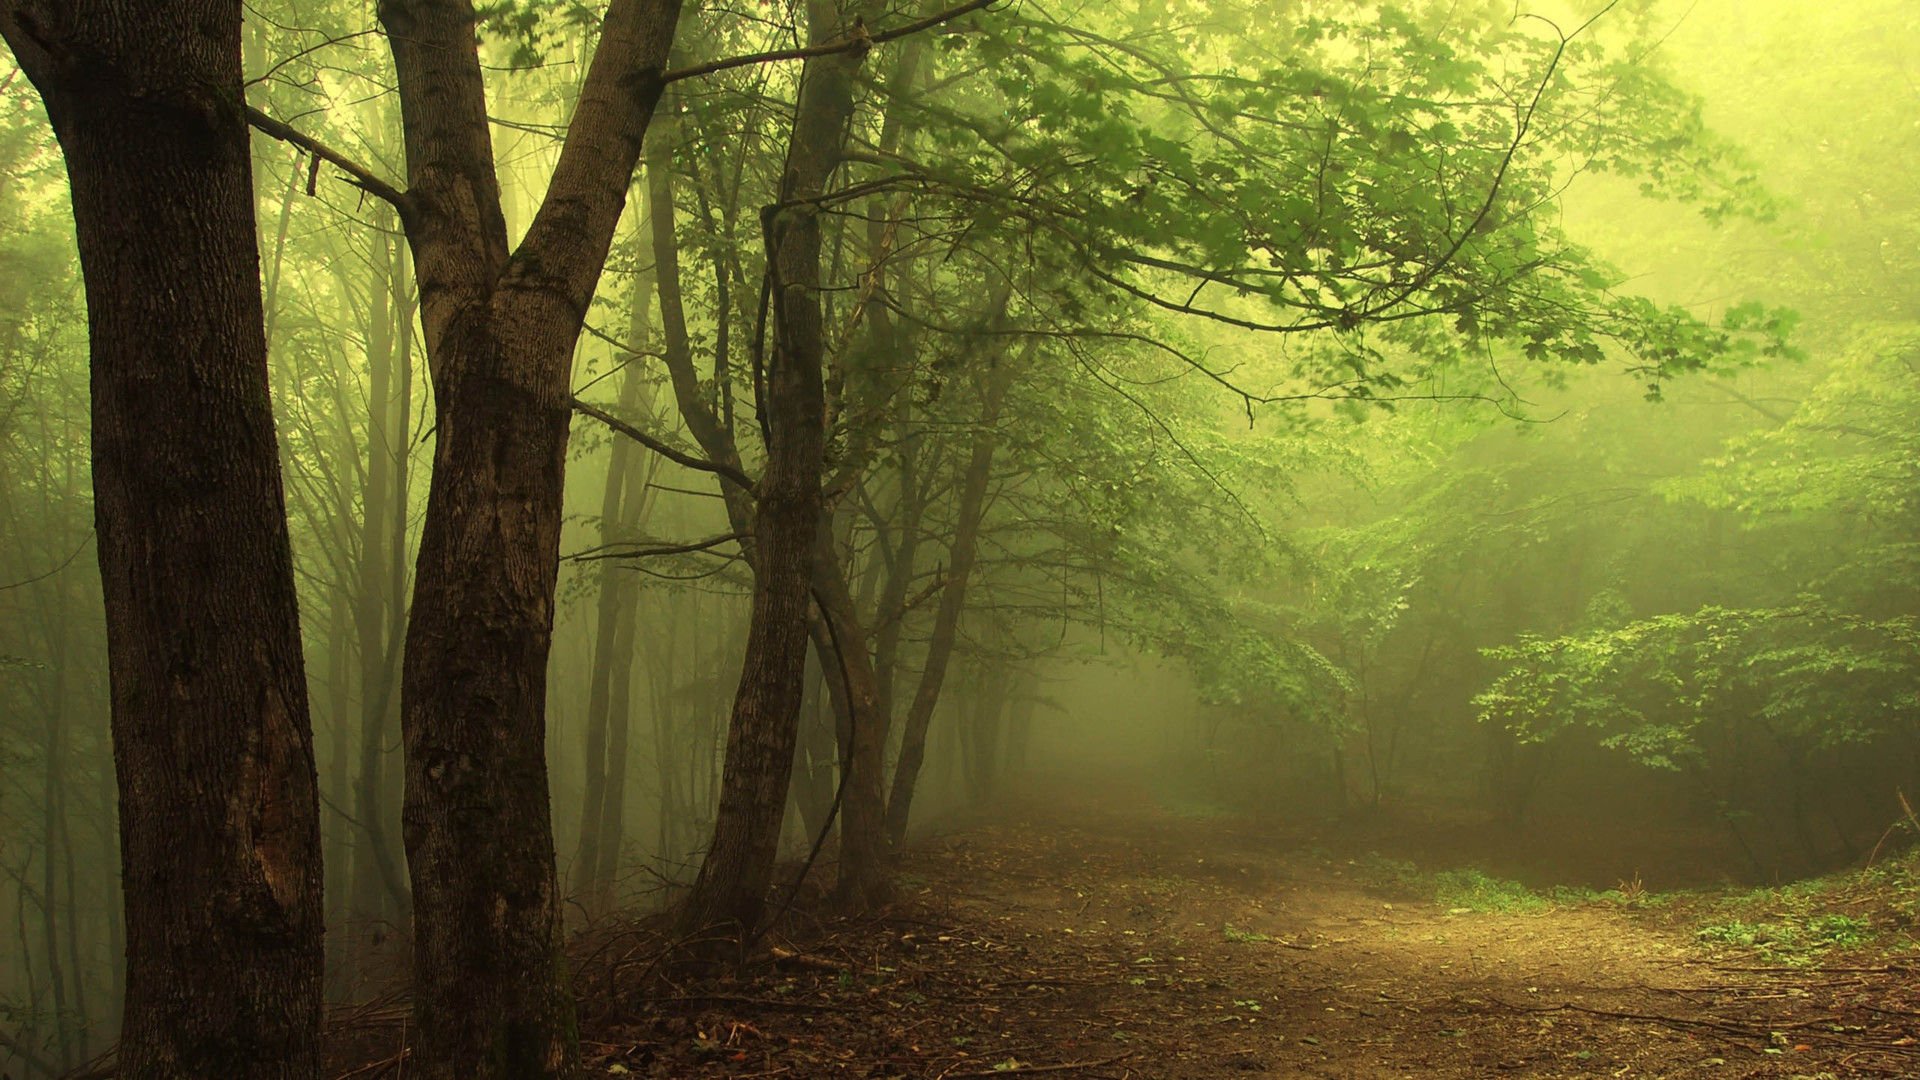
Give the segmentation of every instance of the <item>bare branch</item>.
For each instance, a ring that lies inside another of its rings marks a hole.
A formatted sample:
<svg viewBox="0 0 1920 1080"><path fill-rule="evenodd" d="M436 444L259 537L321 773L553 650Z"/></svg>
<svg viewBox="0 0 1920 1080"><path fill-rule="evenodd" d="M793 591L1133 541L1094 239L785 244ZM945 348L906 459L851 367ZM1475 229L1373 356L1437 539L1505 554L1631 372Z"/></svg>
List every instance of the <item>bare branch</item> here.
<svg viewBox="0 0 1920 1080"><path fill-rule="evenodd" d="M677 449L634 426L576 397L571 399L572 410L597 420L616 432L632 439L670 461L685 467L714 474L745 490L753 489L753 481L742 471L734 467L697 457Z"/></svg>
<svg viewBox="0 0 1920 1080"><path fill-rule="evenodd" d="M802 60L848 52L865 51L873 46L918 33L990 5L997 0L968 0L953 8L879 32L871 32L857 23L844 38L822 44L726 58L668 72L662 79L667 84L735 68L785 60Z"/></svg>
<svg viewBox="0 0 1920 1080"><path fill-rule="evenodd" d="M315 158L332 164L347 174L350 183L394 206L404 214L408 209L408 199L405 193L340 152L251 105L246 105L246 115L251 126L274 138L304 150Z"/></svg>
<svg viewBox="0 0 1920 1080"><path fill-rule="evenodd" d="M604 545L567 556L568 561L595 561L613 559L633 559L703 552L733 541L745 541L751 539L750 534L731 532L703 540L677 544L642 546Z"/></svg>

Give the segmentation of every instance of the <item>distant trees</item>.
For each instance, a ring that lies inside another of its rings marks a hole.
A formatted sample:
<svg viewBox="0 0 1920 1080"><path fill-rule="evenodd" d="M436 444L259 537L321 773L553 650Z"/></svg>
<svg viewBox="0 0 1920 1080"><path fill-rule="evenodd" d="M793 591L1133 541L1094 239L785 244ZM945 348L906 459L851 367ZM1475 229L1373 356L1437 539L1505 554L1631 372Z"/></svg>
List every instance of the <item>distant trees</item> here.
<svg viewBox="0 0 1920 1080"><path fill-rule="evenodd" d="M971 699L950 713L967 786L983 794L1030 726L1038 695L1026 663L1084 625L1183 662L1208 700L1310 729L1317 750L1364 729L1373 796L1387 788L1426 652L1405 645L1448 628L1405 607L1465 572L1453 558L1490 534L1432 504L1413 531L1304 537L1342 576L1275 542L1297 482L1344 454L1350 429L1319 426L1333 409L1491 394L1505 363L1624 364L1648 380L1777 352L1785 324L1764 309L1738 307L1719 326L1617 291L1618 278L1549 213L1569 168L1618 172L1725 217L1758 205L1738 159L1700 127L1696 104L1641 67L1611 62L1592 33L1450 6L1174 4L1178 25L1137 4L1057 20L1041 10L809 0L802 47L783 48L788 31L717 9L681 23L675 0L618 0L599 8L390 0L377 13L393 63L406 182L392 181L385 124L343 152L339 109L322 137L294 129L279 98L245 115L305 154L274 187L266 318L291 377L330 399L291 405L284 425L305 578L327 601L308 621L324 649L335 865L352 861L347 911L387 919L412 902L417 1070L430 1077L568 1076L577 1067L547 769L548 740L584 750L572 884L592 912L610 904L626 830L630 699L639 667L652 682L655 731L697 727L673 684L676 654L737 676L708 850L681 918L750 938L765 919L796 754L824 768L804 792L809 828L837 813L841 901L867 907L888 897L890 851L908 835L956 682ZM578 731L549 725L569 421L578 410L622 439L597 495L591 642ZM743 653L697 648L620 559L669 555L743 561L753 589ZM89 22L23 1L7 32L33 51L63 136L92 147L153 105L82 86L44 42ZM641 159L653 214L636 228L624 327L594 328L624 365L604 406L575 399L581 341ZM592 59L538 84L573 108L529 124L482 62L501 32ZM642 536L661 462L713 479L723 534L688 546ZM288 225L322 169L343 173L370 242L327 247ZM94 314L97 331L162 317L152 299L201 282L179 248L145 268L172 291L117 287ZM74 174L84 251L165 241L179 221L99 223L105 199ZM326 289L352 316L296 319L294 260L326 250ZM396 697L405 759L405 884L388 836L395 791L387 750ZM292 595L252 586L227 626L287 631ZM433 461L408 609L412 447L431 441ZM256 269L214 261L236 344L262 312L230 294ZM705 779L674 788L671 738L661 738L660 802L707 812ZM409 415L415 314L434 401L430 420ZM215 98L197 98L230 139L239 77L222 65ZM809 650L830 723L800 728ZM260 768L301 769L311 799L312 751L296 739ZM653 417L655 345L681 430ZM284 508L258 475L248 491L257 531ZM364 15L326 11L323 49L351 39ZM701 81L654 130L653 108L670 81ZM109 440L150 404L107 395ZM507 131L551 144L519 161L494 152ZM214 449L178 410L155 432ZM104 494L139 466L107 444ZM1223 421L1283 410L1285 421L1250 434ZM149 56L159 82L186 96L180 66ZM298 682L299 663L270 650L263 672ZM305 365L314 342L343 358L330 374ZM217 231L232 258L252 216ZM290 87L324 100L335 72ZM1235 553L1231 567L1196 553L1197 539ZM262 537L253 575L285 558ZM47 732L48 772L73 748Z"/></svg>
<svg viewBox="0 0 1920 1080"><path fill-rule="evenodd" d="M318 1076L322 921L315 770L284 501L268 384L248 129L241 98L240 2L178 0L155 4L102 3L79 8L23 1L0 6L0 32L41 94L65 155L89 311L92 380L93 488L105 607L126 907L127 975L119 1074L133 1078Z"/></svg>
<svg viewBox="0 0 1920 1080"><path fill-rule="evenodd" d="M1911 719L1920 703L1920 607L1911 537L1920 519L1915 431L1920 395L1913 378L1920 333L1910 325L1853 328L1853 339L1788 413L1768 416L1766 426L1726 440L1719 454L1664 485L1692 513L1707 516L1746 550L1698 569L1708 604L1682 593L1646 612L1623 600L1594 606L1559 633L1532 632L1485 650L1495 668L1474 702L1483 723L1535 745L1592 743L1687 786L1730 831L1758 876L1775 876L1784 864L1819 867L1836 850L1851 854L1860 830L1895 812L1892 790L1920 779L1920 730Z"/></svg>
<svg viewBox="0 0 1920 1080"><path fill-rule="evenodd" d="M739 473L756 455L735 437L733 402L752 403L766 440L757 497L785 463L778 363L825 320L826 507L811 585L820 615L812 636L842 741L841 895L859 904L885 895L886 837L904 834L923 740L972 576L1001 428L1032 421L996 399L1106 393L1130 404L1106 431L1078 416L1007 447L1041 490L1072 498L1058 528L1072 537L1072 567L1037 574L1112 582L1100 618L1138 618L1141 640L1190 659L1222 696L1305 703L1337 680L1324 656L1246 631L1209 580L1182 582L1178 526L1128 497L1130 456L1163 437L1220 500L1256 469L1221 480L1156 413L1147 379L1209 378L1249 409L1289 399L1372 401L1432 394L1421 383L1497 347L1519 359L1590 364L1618 356L1654 384L1679 371L1778 349L1779 325L1763 310L1737 309L1721 328L1609 289L1612 274L1541 212L1561 157L1636 176L1723 215L1755 208L1737 159L1698 128L1691 101L1674 94L1585 94L1646 72L1608 67L1584 32L1403 12L1379 21L1303 17L1258 35L1219 12L1198 12L1175 45L1142 13L1057 23L1030 13L984 13L945 24L835 111L850 118L843 150L800 142L809 116L845 58L813 56L796 82L786 164L756 151L786 122L758 75L684 106L682 157L650 156L667 362L684 422L722 482L733 528L756 535L751 559L769 556ZM691 911L747 926L765 878L726 868L769 862L791 739L738 742L716 839ZM1262 369L1263 387L1199 359L1175 317L1237 333L1300 336L1296 361ZM715 359L711 381L692 365L675 198L699 206L685 248L711 256ZM888 785L904 625L933 596L919 685ZM781 222L811 243L816 220L834 261L793 280L821 296L798 325L777 259L799 256ZM746 270L730 214L743 198L764 203L767 264ZM790 181L801 152L841 159L796 197ZM946 538L926 534L935 503L953 526L946 567L925 564ZM984 463L963 480L944 470L976 449ZM1122 511L1150 523L1154 532L1119 536ZM774 677L750 663L739 700ZM1086 616L1086 593L1070 593L1060 617ZM734 734L774 731L736 710ZM732 302L760 278L763 309ZM712 902L714 882L732 882L734 900ZM755 351L736 367L728 337ZM810 5L810 26L842 16ZM1094 446L1063 442L1084 429ZM797 686L792 660L777 678Z"/></svg>

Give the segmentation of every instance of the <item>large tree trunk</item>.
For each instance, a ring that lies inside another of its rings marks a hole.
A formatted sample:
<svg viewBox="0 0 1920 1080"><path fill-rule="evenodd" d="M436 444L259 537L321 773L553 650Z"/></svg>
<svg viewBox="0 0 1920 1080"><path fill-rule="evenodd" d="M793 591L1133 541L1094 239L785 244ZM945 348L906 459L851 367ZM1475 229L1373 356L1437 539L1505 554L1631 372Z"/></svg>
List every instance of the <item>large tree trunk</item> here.
<svg viewBox="0 0 1920 1080"><path fill-rule="evenodd" d="M654 106L680 6L677 0L616 0L608 11L553 178L519 248L511 256L491 151L484 85L473 35L475 12L467 0L390 0L380 6L399 78L409 182L401 213L413 248L437 419L435 461L418 561L402 676L402 732L406 756L403 825L414 897L416 1068L428 1080L561 1077L577 1072L577 1034L561 961L561 924L544 750L546 677L555 599L573 347L605 262Z"/></svg>
<svg viewBox="0 0 1920 1080"><path fill-rule="evenodd" d="M177 0L168 3L0 4L0 31L41 93L66 155L89 310L96 524L105 604L127 924L126 1004L118 1071L121 1077L315 1077L319 1069L322 907L316 781L284 501L268 384L248 135L242 104L239 0Z"/></svg>

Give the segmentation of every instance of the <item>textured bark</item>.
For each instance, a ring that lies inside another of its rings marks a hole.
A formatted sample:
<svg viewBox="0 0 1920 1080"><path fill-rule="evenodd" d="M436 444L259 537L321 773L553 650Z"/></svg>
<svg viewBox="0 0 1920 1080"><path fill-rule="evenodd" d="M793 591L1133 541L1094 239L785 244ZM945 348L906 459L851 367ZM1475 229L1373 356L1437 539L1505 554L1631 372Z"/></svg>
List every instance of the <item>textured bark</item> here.
<svg viewBox="0 0 1920 1080"><path fill-rule="evenodd" d="M805 62L777 204L762 211L773 346L765 377L764 408L768 440L766 469L755 491L754 548L755 586L746 653L732 715L712 842L682 916L686 927L728 926L744 934L753 934L763 913L785 809L803 687L810 592L816 535L821 526L825 431L825 339L820 291L822 230L815 204L840 162L854 105L853 79L865 56L858 50L813 57ZM841 13L828 0L810 0L809 40L818 45L841 36Z"/></svg>
<svg viewBox="0 0 1920 1080"><path fill-rule="evenodd" d="M414 897L416 1072L429 1079L571 1077L577 1070L577 1034L560 956L561 924L545 760L545 684L554 609L573 347L607 256L655 103L679 8L678 0L618 0L609 8L553 178L519 248L510 254L491 150L484 89L468 0L389 0L380 7L399 81L409 186L401 210L414 255L437 420L434 469L418 559L402 676L402 725L406 779L403 825Z"/></svg>
<svg viewBox="0 0 1920 1080"><path fill-rule="evenodd" d="M269 392L248 134L241 102L241 4L236 0L180 0L164 3L0 4L0 31L43 96L66 157L89 310L96 526L105 605L126 908L126 997L117 1075L130 1078L308 1078L319 1075L322 907L316 781L284 501Z"/></svg>
<svg viewBox="0 0 1920 1080"><path fill-rule="evenodd" d="M916 694L908 710L887 804L885 828L889 845L897 847L904 841L909 823L911 806L932 720L956 640L975 557L997 442L997 424L1013 370L1003 355L981 380L983 396L979 426L975 429L956 514L955 533L949 547L949 565Z"/></svg>

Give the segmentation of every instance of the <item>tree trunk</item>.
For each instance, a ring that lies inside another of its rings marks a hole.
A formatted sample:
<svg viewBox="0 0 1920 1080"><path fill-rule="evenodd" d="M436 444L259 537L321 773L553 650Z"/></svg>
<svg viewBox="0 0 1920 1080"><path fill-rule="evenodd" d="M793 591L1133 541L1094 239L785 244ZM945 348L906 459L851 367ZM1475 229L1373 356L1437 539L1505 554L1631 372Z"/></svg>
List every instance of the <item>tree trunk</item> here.
<svg viewBox="0 0 1920 1080"><path fill-rule="evenodd" d="M605 790L598 828L598 846L589 856L595 860L593 877L610 902L613 884L618 880L620 856L624 848L626 782L631 749L632 689L637 643L636 639L638 591L629 580L622 599L624 611L616 625L615 652L613 660ZM629 492L629 497L636 497L638 492Z"/></svg>
<svg viewBox="0 0 1920 1080"><path fill-rule="evenodd" d="M928 733L957 637L975 557L997 441L997 429L1002 403L1012 378L1013 366L1001 355L982 380L981 414L963 480L946 578L919 683L907 716L886 810L886 832L889 845L897 847L905 840L915 787L924 758Z"/></svg>
<svg viewBox="0 0 1920 1080"><path fill-rule="evenodd" d="M121 1077L317 1077L319 1069L322 907L316 781L285 509L268 383L248 131L241 106L241 4L234 0L177 0L168 3L0 4L0 31L43 96L66 157L91 324L95 513L105 605L127 925L125 1016L117 1070Z"/></svg>
<svg viewBox="0 0 1920 1080"><path fill-rule="evenodd" d="M546 676L554 612L573 348L609 251L655 103L680 6L677 0L617 0L609 7L551 183L518 249L509 254L471 5L463 0L389 0L379 6L399 78L409 184L400 209L415 256L437 425L434 467L420 547L402 672L402 721L406 782L402 819L414 897L416 1068L426 1080L567 1077L578 1071L577 1030L561 961L561 923L545 759Z"/></svg>
<svg viewBox="0 0 1920 1080"><path fill-rule="evenodd" d="M601 562L596 607L596 631L590 678L585 754L585 784L578 850L574 865L574 890L592 910L599 910L610 899L605 890L616 869L624 811L625 752L627 745L637 597L633 569L610 557ZM603 548L635 538L646 493L640 476L639 447L627 439L615 438L603 488L599 540ZM653 284L645 274L637 277L630 302L627 339L631 349L645 349ZM619 378L618 413L631 418L641 412L646 389L639 355L629 354Z"/></svg>
<svg viewBox="0 0 1920 1080"><path fill-rule="evenodd" d="M358 648L360 701L359 764L353 792L353 816L359 824L355 839L351 914L361 950L382 940L388 922L405 919L408 899L390 825L398 817L389 792L388 761L396 719L394 709L399 641L393 636L400 623L390 615L390 608L404 606L403 594L391 591L391 566L403 558L404 532L395 533L392 518L406 516L401 494L407 460L404 415L394 418L393 377L396 368L406 365L404 324L412 318L397 287L400 269L389 237L376 232L366 355L369 383L368 431L358 559L355 564L353 619ZM384 214L375 220L383 224L392 219Z"/></svg>
<svg viewBox="0 0 1920 1080"><path fill-rule="evenodd" d="M754 592L745 658L733 709L712 842L683 913L683 925L693 929L724 925L750 936L762 917L785 810L804 675L810 588L817 531L821 528L825 430L823 371L826 344L821 306L821 224L815 204L840 162L847 125L853 113L853 78L865 55L851 51L811 57L804 64L778 203L762 211L774 348L764 381L767 463L756 492L754 519ZM828 0L809 0L809 37L814 44L832 41L841 31L840 14Z"/></svg>
<svg viewBox="0 0 1920 1080"><path fill-rule="evenodd" d="M810 655L816 658L809 665L795 756L795 774L792 784L792 798L809 844L825 830L836 789L837 751L832 722L827 715L828 699L824 676L818 665L820 651L816 648Z"/></svg>
<svg viewBox="0 0 1920 1080"><path fill-rule="evenodd" d="M885 834L885 757L891 718L881 697L866 633L861 623L825 518L816 536L813 571L814 593L822 616L815 637L831 695L841 718L841 767L844 775L840 825L841 846L836 902L855 911L880 905L890 897Z"/></svg>

